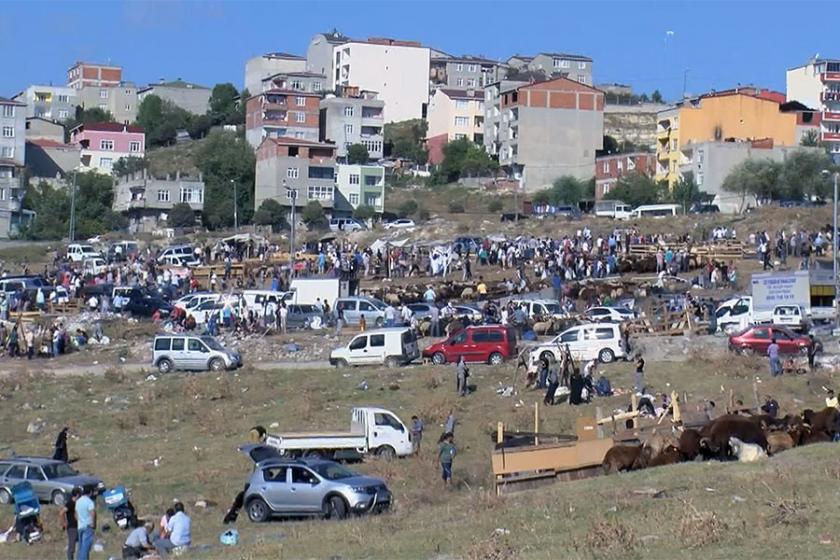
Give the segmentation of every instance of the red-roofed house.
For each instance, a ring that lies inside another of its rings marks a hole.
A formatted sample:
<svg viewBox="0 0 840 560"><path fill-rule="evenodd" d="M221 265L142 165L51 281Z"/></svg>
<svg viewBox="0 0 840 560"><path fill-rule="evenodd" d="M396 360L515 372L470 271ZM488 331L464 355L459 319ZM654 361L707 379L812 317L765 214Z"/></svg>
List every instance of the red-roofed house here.
<svg viewBox="0 0 840 560"><path fill-rule="evenodd" d="M81 171L94 170L104 173L110 174L115 161L125 157L134 157L143 158L145 150L145 135L143 129L137 126L111 122L104 123L88 123L79 125L71 131L71 143L80 147L81 151Z"/></svg>

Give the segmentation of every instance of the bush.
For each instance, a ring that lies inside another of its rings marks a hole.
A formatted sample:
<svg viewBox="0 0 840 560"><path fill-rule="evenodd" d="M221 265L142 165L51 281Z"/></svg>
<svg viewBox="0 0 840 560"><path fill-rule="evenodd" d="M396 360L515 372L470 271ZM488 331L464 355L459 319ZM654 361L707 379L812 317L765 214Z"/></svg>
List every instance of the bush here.
<svg viewBox="0 0 840 560"><path fill-rule="evenodd" d="M407 200L399 206L397 213L402 217L407 217L413 215L417 212L419 207L417 202L414 200Z"/></svg>
<svg viewBox="0 0 840 560"><path fill-rule="evenodd" d="M172 228L185 227L191 227L195 225L195 214L189 204L185 203L178 203L173 206L168 215L167 221L167 225Z"/></svg>
<svg viewBox="0 0 840 560"><path fill-rule="evenodd" d="M323 208L319 202L312 200L304 208L301 215L303 221L309 226L314 228L325 227L326 225L326 220Z"/></svg>
<svg viewBox="0 0 840 560"><path fill-rule="evenodd" d="M449 212L455 214L460 214L465 212L464 204L460 202L450 202L448 206Z"/></svg>
<svg viewBox="0 0 840 560"><path fill-rule="evenodd" d="M492 198L488 203L487 207L490 212L500 212L503 208L503 201L498 198Z"/></svg>
<svg viewBox="0 0 840 560"><path fill-rule="evenodd" d="M353 164L366 164L370 158L367 148L361 144L352 144L347 151L347 155L348 163Z"/></svg>
<svg viewBox="0 0 840 560"><path fill-rule="evenodd" d="M284 208L276 199L265 199L262 203L254 215L254 223L258 225L277 227L284 227L286 224Z"/></svg>
<svg viewBox="0 0 840 560"><path fill-rule="evenodd" d="M377 214L375 210L372 206L361 205L354 210L353 214L353 218L361 220L366 220L372 218Z"/></svg>

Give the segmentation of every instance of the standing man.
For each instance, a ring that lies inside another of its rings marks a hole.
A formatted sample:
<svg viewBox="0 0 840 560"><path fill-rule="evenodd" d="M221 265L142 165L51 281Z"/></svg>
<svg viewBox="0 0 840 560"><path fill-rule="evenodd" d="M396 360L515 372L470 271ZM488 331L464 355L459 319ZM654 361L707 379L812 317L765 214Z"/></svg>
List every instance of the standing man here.
<svg viewBox="0 0 840 560"><path fill-rule="evenodd" d="M467 379L470 374L463 356L461 355L456 365L457 385L457 391L459 395L463 397L467 394Z"/></svg>
<svg viewBox="0 0 840 560"><path fill-rule="evenodd" d="M817 351L817 342L813 334L809 334L810 341L810 345L808 349L808 356L809 370L813 371L815 368L815 358Z"/></svg>
<svg viewBox="0 0 840 560"><path fill-rule="evenodd" d="M439 457L442 473L442 478L445 486L451 486L452 468L452 463L457 451L453 442L453 433L446 433L439 445Z"/></svg>
<svg viewBox="0 0 840 560"><path fill-rule="evenodd" d="M419 453L422 439L424 426L422 421L416 415L412 417L412 421L410 429L410 434L412 443L413 453Z"/></svg>
<svg viewBox="0 0 840 560"><path fill-rule="evenodd" d="M769 360L769 367L771 376L775 377L782 373L779 355L779 345L778 345L775 337L771 339L771 344L768 346L767 353Z"/></svg>
<svg viewBox="0 0 840 560"><path fill-rule="evenodd" d="M66 556L67 560L74 560L78 538L78 532L75 508L76 502L81 494L81 490L77 487L72 490L70 497L60 511L60 523L67 536L67 547Z"/></svg>
<svg viewBox="0 0 840 560"><path fill-rule="evenodd" d="M644 373L645 361L641 354L637 354L635 365L634 388L635 392L640 395L644 393Z"/></svg>
<svg viewBox="0 0 840 560"><path fill-rule="evenodd" d="M430 330L429 334L433 337L440 337L440 311L438 307L433 303L431 303L429 317L430 315Z"/></svg>
<svg viewBox="0 0 840 560"><path fill-rule="evenodd" d="M90 495L93 489L89 486L85 486L82 491L82 495L75 501L75 511L77 523L79 545L78 560L89 560L90 552L93 542L96 525L96 517L95 504Z"/></svg>
<svg viewBox="0 0 840 560"><path fill-rule="evenodd" d="M279 311L280 325L280 329L283 334L287 334L287 323L288 309L285 303L286 302L282 302Z"/></svg>
<svg viewBox="0 0 840 560"><path fill-rule="evenodd" d="M454 430L456 422L454 415L454 410L450 409L445 422L444 427L443 435L440 440L443 440L443 437L447 434L454 434Z"/></svg>
<svg viewBox="0 0 840 560"><path fill-rule="evenodd" d="M549 405L554 405L554 395L559 386L559 376L556 363L549 368L547 378L548 385L544 399L544 404Z"/></svg>

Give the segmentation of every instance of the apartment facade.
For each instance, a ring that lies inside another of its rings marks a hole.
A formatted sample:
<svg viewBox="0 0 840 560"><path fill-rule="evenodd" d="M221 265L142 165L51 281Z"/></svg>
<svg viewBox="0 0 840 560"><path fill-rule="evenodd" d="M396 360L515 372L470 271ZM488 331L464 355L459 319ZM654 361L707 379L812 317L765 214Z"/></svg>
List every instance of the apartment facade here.
<svg viewBox="0 0 840 560"><path fill-rule="evenodd" d="M637 153L616 154L596 157L594 174L595 180L595 200L602 200L613 189L620 178L629 174L642 174L650 177L654 176L656 167L656 156L652 153L635 152Z"/></svg>
<svg viewBox="0 0 840 560"><path fill-rule="evenodd" d="M283 72L271 75L261 80L261 87L258 91L252 92L255 94L275 89L301 91L312 93L320 93L324 91L327 81L326 75L309 72Z"/></svg>
<svg viewBox="0 0 840 560"><path fill-rule="evenodd" d="M26 105L26 117L37 117L59 121L63 121L74 116L78 101L77 90L68 86L51 86L33 85L17 95L13 99Z"/></svg>
<svg viewBox="0 0 840 560"><path fill-rule="evenodd" d="M484 146L485 111L483 90L439 88L431 96L428 112L428 128L426 142L429 155L429 163L436 165L443 161L443 147L447 142L464 138L468 139L480 145Z"/></svg>
<svg viewBox="0 0 840 560"><path fill-rule="evenodd" d="M489 153L497 158L501 166L513 177L521 176L523 185L527 191L548 187L559 177L569 175L582 179L591 179L596 151L603 147L603 126L604 96L602 92L584 84L564 77L549 80L523 85L494 84L485 89L485 113L498 110L499 116L485 119L484 144Z"/></svg>
<svg viewBox="0 0 840 560"><path fill-rule="evenodd" d="M71 131L71 143L79 147L81 151L80 158L80 171L94 170L101 173L111 174L114 163L120 159L126 157L132 157L143 158L145 151L145 135L143 129L138 126L110 122L106 123L88 123L79 125Z"/></svg>
<svg viewBox="0 0 840 560"><path fill-rule="evenodd" d="M193 114L200 115L206 114L209 109L209 104L211 93L211 88L177 79L169 82L162 81L157 84L152 84L137 91L137 99L138 105L146 96L155 95Z"/></svg>
<svg viewBox="0 0 840 560"><path fill-rule="evenodd" d="M468 89L483 88L504 78L507 66L502 63L481 57L467 55L459 57L448 55L435 51L430 57L430 81L432 88L441 87L445 88Z"/></svg>
<svg viewBox="0 0 840 560"><path fill-rule="evenodd" d="M246 140L255 150L266 137L287 137L314 142L318 142L319 130L319 94L299 91L274 89L252 96L246 102Z"/></svg>
<svg viewBox="0 0 840 560"><path fill-rule="evenodd" d="M247 60L245 66L244 87L252 95L256 94L263 91L261 85L263 79L274 74L285 72L301 72L306 70L306 58L297 55L281 52L274 52L253 57Z"/></svg>
<svg viewBox="0 0 840 560"><path fill-rule="evenodd" d="M361 206L369 206L379 213L384 212L385 188L384 180L385 170L383 166L375 165L345 164L337 164L336 175L336 188L334 209L335 213L349 215L357 208Z"/></svg>
<svg viewBox="0 0 840 560"><path fill-rule="evenodd" d="M289 193L289 189L295 192L294 202L296 207L304 207L311 201L317 201L326 209L333 209L335 197L336 151L335 145L285 137L266 137L256 150L255 211L265 199L273 199L286 207L291 207L293 199Z"/></svg>
<svg viewBox="0 0 840 560"><path fill-rule="evenodd" d="M70 172L80 167L81 159L81 147L77 145L64 143L63 140L58 140L47 138L27 138L25 147L26 159L26 168L28 176L36 182L44 181L50 184L55 188L59 188L65 186L64 180Z"/></svg>
<svg viewBox="0 0 840 560"><path fill-rule="evenodd" d="M385 103L377 97L375 92L360 91L356 88L343 88L342 97L330 96L320 101L320 125L319 140L336 144L336 157L345 158L349 147L353 144L361 144L365 146L372 161L382 159L384 139L384 115Z"/></svg>
<svg viewBox="0 0 840 560"><path fill-rule="evenodd" d="M797 101L818 112L820 116L820 139L828 145L828 149L836 161L840 156L840 59L811 59L806 64L786 71L786 97L788 102Z"/></svg>
<svg viewBox="0 0 840 560"><path fill-rule="evenodd" d="M138 106L138 89L132 82L122 82L114 86L85 86L78 89L78 102L84 109L98 108L110 112L116 122L124 124L136 122Z"/></svg>
<svg viewBox="0 0 840 560"><path fill-rule="evenodd" d="M20 102L0 97L0 238L7 238L17 229L24 219L25 213L21 207L24 192L25 138L25 127L26 105Z"/></svg>
<svg viewBox="0 0 840 560"><path fill-rule="evenodd" d="M507 63L512 69L538 71L544 73L547 77L562 76L582 84L593 85L593 60L589 57L583 55L568 53L540 53L533 56L515 55L508 59Z"/></svg>
<svg viewBox="0 0 840 560"><path fill-rule="evenodd" d="M332 47L335 64L331 78L331 87L353 86L365 91L376 91L385 105L384 123L397 122L412 119L425 118L429 96L430 50L416 42L377 38L372 38L365 41L352 40Z"/></svg>
<svg viewBox="0 0 840 560"><path fill-rule="evenodd" d="M25 120L25 137L26 141L37 139L47 139L63 143L64 139L65 129L63 125L54 121L39 117L27 117Z"/></svg>
<svg viewBox="0 0 840 560"><path fill-rule="evenodd" d="M316 34L310 41L307 50L305 71L326 76L328 80L326 88L331 90L334 86L334 76L335 62L334 47L350 41L350 38L340 33L336 28L329 32Z"/></svg>
<svg viewBox="0 0 840 560"><path fill-rule="evenodd" d="M800 124L796 112L783 111L781 106L785 101L784 94L764 89L748 87L706 94L686 100L657 114L657 180L667 180L672 187L679 179L681 166L691 160L690 145L705 141L771 139L775 145L794 146L798 144L799 133L797 128Z"/></svg>
<svg viewBox="0 0 840 560"><path fill-rule="evenodd" d="M81 89L85 87L117 87L122 81L122 67L108 64L91 63L78 61L67 72L67 86L74 89Z"/></svg>
<svg viewBox="0 0 840 560"><path fill-rule="evenodd" d="M131 176L119 178L114 188L113 210L124 214L129 220L129 231L133 233L142 232L151 232L166 225L169 213L176 204L183 203L189 204L198 222L203 211L205 185L201 176L191 177L179 173L163 178L155 178L145 170Z"/></svg>

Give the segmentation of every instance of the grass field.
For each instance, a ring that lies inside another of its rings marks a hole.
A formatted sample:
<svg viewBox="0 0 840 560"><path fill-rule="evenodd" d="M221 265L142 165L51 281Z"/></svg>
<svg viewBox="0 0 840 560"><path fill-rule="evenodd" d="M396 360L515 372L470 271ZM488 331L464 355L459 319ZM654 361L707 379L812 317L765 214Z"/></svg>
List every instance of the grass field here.
<svg viewBox="0 0 840 560"><path fill-rule="evenodd" d="M158 518L175 497L184 501L193 520L194 558L666 558L687 550L690 557L719 558L831 556L834 522L839 512L840 456L832 444L794 450L759 464L687 464L557 485L498 498L493 495L489 458L496 421L529 430L533 421L532 403L542 394L527 391L511 399L495 395L496 386L512 382L512 367L474 366L475 394L459 400L454 394L454 368L419 366L399 370L250 371L221 375L178 375L147 382L144 374L126 375L114 370L101 377L47 378L35 371L0 381L0 454L48 454L58 428L68 423L76 435L69 443L78 470L99 475L109 484L126 483L140 514ZM406 423L413 413L427 421L425 445L420 456L391 462L372 460L353 467L385 478L397 498L391 514L341 522L295 521L255 525L240 515L241 542L235 551L217 546L223 514L250 471L250 462L235 451L252 425L279 422L279 429L344 428L349 421L349 407L368 404L392 408ZM725 403L730 390L751 405L754 379L760 376L759 392L774 394L786 411L821 404L822 386L832 384L831 375L767 378L763 360L699 355L681 364L650 363L646 381L656 389L686 391L692 401L710 398ZM440 486L433 443L450 406L457 416L455 487L446 491ZM0 548L0 558L59 558L63 544L54 506L44 506L45 541L37 546L9 545ZM606 411L626 407L626 397L614 397L581 407L558 406L542 411L542 431L569 431L578 414L593 415L596 404ZM629 385L631 364L620 363L606 368L615 388ZM98 533L107 553L118 555L125 533ZM47 426L39 435L27 434L27 425L40 417ZM11 507L0 509L0 526L10 526ZM200 498L215 504L203 511L192 506ZM368 392L355 389L364 378L370 386ZM113 526L107 511L100 510L101 519Z"/></svg>

